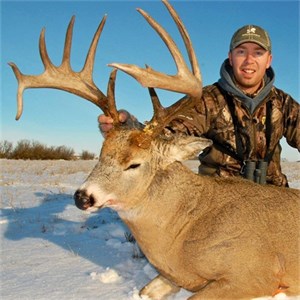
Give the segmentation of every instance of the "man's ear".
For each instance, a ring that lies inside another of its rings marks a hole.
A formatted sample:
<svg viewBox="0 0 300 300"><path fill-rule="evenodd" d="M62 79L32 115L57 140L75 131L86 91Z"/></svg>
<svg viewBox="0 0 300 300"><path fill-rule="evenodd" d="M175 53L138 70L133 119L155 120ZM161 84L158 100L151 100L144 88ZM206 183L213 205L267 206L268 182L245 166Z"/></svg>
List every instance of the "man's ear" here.
<svg viewBox="0 0 300 300"><path fill-rule="evenodd" d="M273 59L271 52L269 55L268 62L266 68L267 70L271 65L272 61L272 57Z"/></svg>
<svg viewBox="0 0 300 300"><path fill-rule="evenodd" d="M232 54L230 50L228 53L229 62L232 67Z"/></svg>

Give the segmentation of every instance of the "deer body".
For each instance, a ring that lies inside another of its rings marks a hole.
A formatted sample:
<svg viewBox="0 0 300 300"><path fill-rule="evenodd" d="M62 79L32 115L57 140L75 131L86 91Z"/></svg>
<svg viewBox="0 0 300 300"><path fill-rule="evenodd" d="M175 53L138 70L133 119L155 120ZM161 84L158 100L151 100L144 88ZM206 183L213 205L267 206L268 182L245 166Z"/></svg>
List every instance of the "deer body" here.
<svg viewBox="0 0 300 300"><path fill-rule="evenodd" d="M300 272L299 263L300 223L299 219L300 203L300 194L298 190L259 185L242 179L225 179L202 176L195 174L178 161L194 156L196 151L200 151L211 144L206 140L193 137L180 137L170 140L159 139L153 140L149 148L143 149L135 146L130 142L135 131L114 131L108 136L103 146L99 162L87 180L75 195L77 207L93 209L105 206L114 208L130 229L147 258L155 266L162 276L176 286L185 288L206 299L250 299L255 297L275 294L277 290L288 287L286 293L294 295L300 294ZM159 295L156 299L163 299L163 295Z"/></svg>

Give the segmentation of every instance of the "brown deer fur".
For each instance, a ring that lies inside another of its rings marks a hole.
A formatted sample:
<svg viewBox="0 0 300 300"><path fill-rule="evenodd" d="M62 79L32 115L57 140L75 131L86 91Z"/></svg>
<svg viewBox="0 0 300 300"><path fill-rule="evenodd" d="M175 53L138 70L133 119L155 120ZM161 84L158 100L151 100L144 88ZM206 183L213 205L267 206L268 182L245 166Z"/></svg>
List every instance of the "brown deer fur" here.
<svg viewBox="0 0 300 300"><path fill-rule="evenodd" d="M272 295L283 290L289 295L300 295L300 255L299 251L300 233L300 191L293 189L259 185L244 179L234 178L226 179L196 175L179 161L193 157L212 143L207 140L194 137L178 137L171 139L157 137L147 149L132 144L130 137L135 131L116 131L110 132L104 143L98 164L75 196L77 206L86 209L102 208L107 206L116 210L122 219L129 227L147 258L159 270L160 276L140 292L158 300L180 287L195 292L194 299L248 299L261 296Z"/></svg>

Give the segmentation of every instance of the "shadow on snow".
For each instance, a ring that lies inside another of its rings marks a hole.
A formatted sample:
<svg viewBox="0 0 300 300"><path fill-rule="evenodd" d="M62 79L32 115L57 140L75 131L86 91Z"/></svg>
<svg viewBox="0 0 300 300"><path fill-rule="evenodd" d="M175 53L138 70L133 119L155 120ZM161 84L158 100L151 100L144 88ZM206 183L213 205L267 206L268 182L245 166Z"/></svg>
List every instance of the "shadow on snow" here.
<svg viewBox="0 0 300 300"><path fill-rule="evenodd" d="M107 208L102 210L98 213L89 215L82 213L82 217L76 210L78 210L74 204L73 196L69 194L61 194L36 192L35 196L41 199L39 206L27 208L11 208L2 210L2 215L8 222L8 226L5 232L4 237L10 240L18 241L29 238L43 239L59 246L64 249L91 261L97 265L104 267L112 267L127 258L132 258L133 252L131 243L130 246L124 232L129 232L126 227L115 212ZM119 255L120 250L123 255ZM108 256L107 250L110 252Z"/></svg>

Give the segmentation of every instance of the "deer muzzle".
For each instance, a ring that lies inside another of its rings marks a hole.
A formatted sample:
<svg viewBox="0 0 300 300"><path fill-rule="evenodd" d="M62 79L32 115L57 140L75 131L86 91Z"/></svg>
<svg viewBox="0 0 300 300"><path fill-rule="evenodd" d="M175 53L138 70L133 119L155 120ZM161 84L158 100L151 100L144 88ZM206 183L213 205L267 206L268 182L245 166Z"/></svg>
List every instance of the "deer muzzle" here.
<svg viewBox="0 0 300 300"><path fill-rule="evenodd" d="M85 210L94 206L95 202L93 195L88 195L86 190L84 189L79 189L75 192L74 197L75 203L78 209Z"/></svg>

